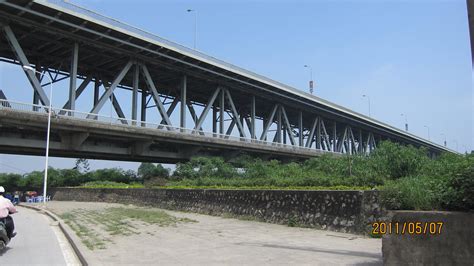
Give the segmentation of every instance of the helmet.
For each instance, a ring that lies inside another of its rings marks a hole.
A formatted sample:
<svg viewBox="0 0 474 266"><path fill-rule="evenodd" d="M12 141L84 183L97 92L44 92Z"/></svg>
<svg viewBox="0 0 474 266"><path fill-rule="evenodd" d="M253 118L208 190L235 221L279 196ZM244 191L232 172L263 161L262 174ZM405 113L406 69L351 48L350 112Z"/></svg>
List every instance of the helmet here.
<svg viewBox="0 0 474 266"><path fill-rule="evenodd" d="M5 190L3 186L0 186L0 193L4 193L5 191Z"/></svg>

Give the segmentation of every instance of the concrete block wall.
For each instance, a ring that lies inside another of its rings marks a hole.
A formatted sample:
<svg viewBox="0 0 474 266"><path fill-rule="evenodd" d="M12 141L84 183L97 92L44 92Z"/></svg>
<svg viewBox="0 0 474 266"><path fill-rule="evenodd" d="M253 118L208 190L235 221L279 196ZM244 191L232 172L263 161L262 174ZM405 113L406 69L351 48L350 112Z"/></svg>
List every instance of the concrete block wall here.
<svg viewBox="0 0 474 266"><path fill-rule="evenodd" d="M384 265L474 265L474 213L430 211L396 211L390 214L391 218L386 222L392 222L392 234L385 234L382 240L382 248ZM421 230L412 230L412 234L408 233L410 229L406 228L405 233L401 232L404 224L417 223L421 223ZM433 229L434 234L429 233L429 229L424 230L424 224L443 222L443 224L440 231L439 226ZM398 233L396 233L393 224L397 222L399 223Z"/></svg>

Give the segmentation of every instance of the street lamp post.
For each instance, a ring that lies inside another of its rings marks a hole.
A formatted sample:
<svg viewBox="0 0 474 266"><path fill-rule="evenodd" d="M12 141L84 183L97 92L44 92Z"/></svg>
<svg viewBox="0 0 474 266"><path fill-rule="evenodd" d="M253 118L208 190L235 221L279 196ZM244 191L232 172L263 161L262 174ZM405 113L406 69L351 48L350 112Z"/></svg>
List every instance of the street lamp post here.
<svg viewBox="0 0 474 266"><path fill-rule="evenodd" d="M404 116L405 120L405 130L408 131L408 128L407 115L402 113L401 116Z"/></svg>
<svg viewBox="0 0 474 266"><path fill-rule="evenodd" d="M363 95L362 96L362 97L366 97L368 100L369 115L370 118L371 116L371 109L370 96L365 94Z"/></svg>
<svg viewBox="0 0 474 266"><path fill-rule="evenodd" d="M47 182L48 175L49 155L50 133L51 124L52 102L52 87L53 83L52 78L46 75L50 80L49 102L48 114L47 133L45 161L45 166L43 195L43 204L46 204ZM30 71L36 73L43 74L30 66L23 66L24 71Z"/></svg>
<svg viewBox="0 0 474 266"><path fill-rule="evenodd" d="M194 12L194 46L193 46L195 51L196 50L196 46L197 32L197 11L194 9L187 9L187 12Z"/></svg>
<svg viewBox="0 0 474 266"><path fill-rule="evenodd" d="M426 125L423 126L427 128L428 136L428 140L430 140L430 128Z"/></svg>
<svg viewBox="0 0 474 266"><path fill-rule="evenodd" d="M312 67L309 65L304 65L305 68L309 68L310 72L309 88L311 94L313 94L313 84L314 86L313 77Z"/></svg>
<svg viewBox="0 0 474 266"><path fill-rule="evenodd" d="M458 144L457 140L452 140L452 142L456 143L456 151L458 151Z"/></svg>
<svg viewBox="0 0 474 266"><path fill-rule="evenodd" d="M444 136L444 146L447 147L447 143L446 136L444 133L441 133L442 136Z"/></svg>

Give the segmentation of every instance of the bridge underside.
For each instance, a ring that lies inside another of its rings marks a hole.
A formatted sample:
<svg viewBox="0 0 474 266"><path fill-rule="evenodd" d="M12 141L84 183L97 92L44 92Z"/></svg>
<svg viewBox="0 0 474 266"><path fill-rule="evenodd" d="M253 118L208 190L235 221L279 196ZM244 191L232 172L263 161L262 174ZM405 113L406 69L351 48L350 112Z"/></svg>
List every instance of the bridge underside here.
<svg viewBox="0 0 474 266"><path fill-rule="evenodd" d="M68 101L55 109L55 118L52 123L52 155L70 157L82 157L133 161L178 162L199 154L232 156L242 151L270 158L306 158L325 153L369 154L384 139L417 146L426 146L434 154L447 149L417 137L318 98L290 91L269 83L259 77L251 78L237 71L232 71L199 59L188 51L173 49L103 25L79 16L73 12L60 11L45 4L26 1L7 1L0 4L0 26L3 33L0 39L0 59L5 63L34 67L37 72L25 70L25 75L31 84L32 104L25 107L24 100L8 98L8 87L0 95L0 125L2 129L0 136L0 152L23 154L43 154L47 107L50 100L43 87L68 79ZM75 102L87 90L92 91L88 109L79 111ZM104 107L109 101L116 114L108 126L104 122ZM129 95L130 107L126 108L119 103L119 94Z"/></svg>

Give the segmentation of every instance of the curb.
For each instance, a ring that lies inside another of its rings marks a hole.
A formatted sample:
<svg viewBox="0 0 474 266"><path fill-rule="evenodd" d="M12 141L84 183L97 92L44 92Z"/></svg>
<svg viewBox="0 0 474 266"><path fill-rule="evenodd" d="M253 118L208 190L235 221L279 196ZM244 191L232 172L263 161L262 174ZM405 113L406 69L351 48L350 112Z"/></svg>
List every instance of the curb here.
<svg viewBox="0 0 474 266"><path fill-rule="evenodd" d="M63 221L59 218L53 213L49 211L39 207L26 205L21 203L17 205L19 206L35 210L36 211L41 212L47 215L55 221L58 222L59 227L71 246L74 251L80 262L83 266L87 266L89 265L86 260L84 256L72 238L68 231L63 224Z"/></svg>

